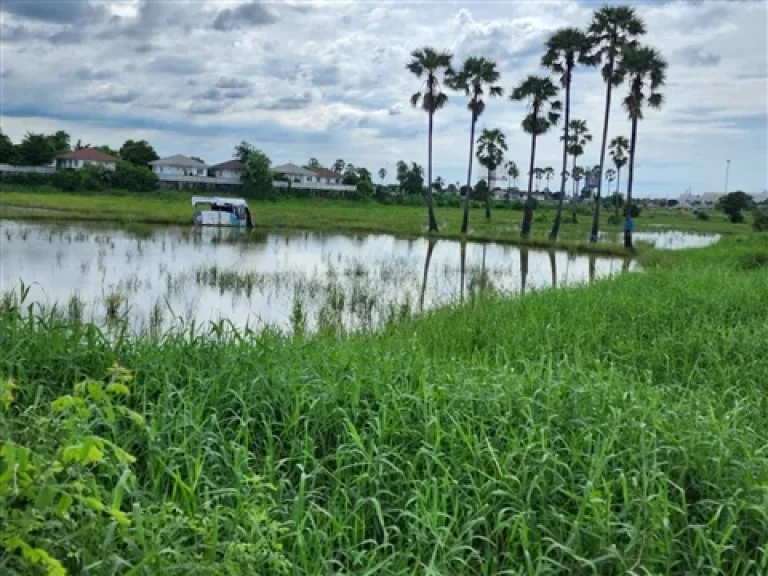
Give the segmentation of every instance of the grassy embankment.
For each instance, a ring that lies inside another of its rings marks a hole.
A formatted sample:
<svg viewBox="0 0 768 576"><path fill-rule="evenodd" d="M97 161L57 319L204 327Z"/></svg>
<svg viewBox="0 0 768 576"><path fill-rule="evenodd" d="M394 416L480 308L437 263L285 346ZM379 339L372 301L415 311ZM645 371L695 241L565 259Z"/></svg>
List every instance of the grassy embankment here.
<svg viewBox="0 0 768 576"><path fill-rule="evenodd" d="M93 326L71 326L52 318L34 320L8 309L0 318L0 374L18 387L0 419L0 436L54 460L68 442L78 442L75 459L45 481L56 486L43 498L13 495L7 480L0 515L28 518L26 541L58 558L74 573L187 574L297 574L766 574L768 561L768 236L728 237L708 249L645 253L646 271L572 289L532 293L516 300L487 299L433 312L373 334L289 340L275 334L223 338L176 334L160 339L106 339ZM50 409L50 402L87 377L101 381L114 362L134 372L124 404L143 417L124 425L95 382ZM61 492L82 476L107 509L76 500L63 515L52 510ZM91 454L88 434L116 442L137 459L131 464L109 452ZM1 573L29 573L18 552L0 554ZM0 478L10 470L7 456L0 466Z"/></svg>
<svg viewBox="0 0 768 576"><path fill-rule="evenodd" d="M7 190L0 191L0 216L22 218L68 219L190 225L192 214L188 193L166 191L150 195L127 194L123 195L110 194L76 195L45 189L15 191ZM268 229L286 228L326 231L373 232L410 236L426 235L426 213L423 207L401 206L387 206L372 202L367 203L314 199L286 199L275 202L251 202L257 227ZM472 210L469 240L489 240L542 247L557 247L584 251L623 254L625 250L619 244L606 242L591 246L587 241L591 224L590 215L578 214L578 223L570 223L570 214L566 212L559 242L553 243L547 239L554 213L553 206L537 209L532 237L523 243L518 235L523 212L506 209L495 210L490 222L485 219L482 209ZM694 232L717 233L730 233L748 228L749 224L731 225L719 212L713 212L710 221L697 220L693 214L661 210L646 210L636 221L636 231L670 228ZM441 238L460 238L461 208L440 207L436 209ZM607 221L612 211L605 210L600 230L612 235L618 235L622 228Z"/></svg>

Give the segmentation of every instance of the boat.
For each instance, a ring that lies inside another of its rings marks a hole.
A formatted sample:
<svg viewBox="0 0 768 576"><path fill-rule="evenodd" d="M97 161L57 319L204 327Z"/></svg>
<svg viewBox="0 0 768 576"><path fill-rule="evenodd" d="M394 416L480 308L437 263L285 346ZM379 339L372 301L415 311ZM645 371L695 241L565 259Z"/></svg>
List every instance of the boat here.
<svg viewBox="0 0 768 576"><path fill-rule="evenodd" d="M243 227L252 228L253 224L251 213L246 201L241 198L210 197L194 196L191 201L195 211L193 222L195 226Z"/></svg>

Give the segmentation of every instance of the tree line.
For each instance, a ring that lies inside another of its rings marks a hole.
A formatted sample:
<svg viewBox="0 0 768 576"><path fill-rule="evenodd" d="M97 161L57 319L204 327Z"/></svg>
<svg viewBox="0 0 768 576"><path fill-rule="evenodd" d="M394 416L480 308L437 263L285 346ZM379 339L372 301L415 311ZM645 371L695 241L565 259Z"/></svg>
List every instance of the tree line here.
<svg viewBox="0 0 768 576"><path fill-rule="evenodd" d="M600 67L606 90L599 163L594 173L595 187L593 217L590 241L597 242L602 188L604 177L606 148L610 149L617 181L622 167L628 165L625 211L625 247L632 248L632 197L638 125L646 108L659 108L664 100L659 89L665 84L667 63L656 49L640 44L637 39L646 33L645 24L633 8L626 6L607 6L595 11L586 30L570 27L557 30L546 40L541 66L557 77L557 84L547 75L529 75L512 88L510 100L527 103L527 113L521 123L523 130L531 136L527 194L521 233L524 238L530 235L533 219L533 182L537 174L535 165L537 139L552 130L563 118L562 141L562 164L557 208L549 236L552 240L558 238L568 176L576 182L585 174L577 171L576 160L583 152L583 147L591 138L583 121L571 118L572 75L578 66ZM434 116L449 100L442 87L463 93L468 99L467 107L470 117L467 189L471 186L476 124L486 107L486 99L500 98L504 94L496 62L484 57L469 57L455 70L450 52L426 47L412 52L405 68L424 82L411 98L411 104L422 108L428 115L427 189L426 202L429 231L438 231L432 196L432 167ZM501 166L507 146L504 136L499 130L486 130L477 141L479 161L491 172ZM616 137L609 146L607 140L613 90L626 82L629 89L622 103L630 121L630 138ZM466 194L461 232L467 233L469 216L469 195ZM507 166L510 176L519 177L517 166L511 163ZM486 217L490 219L490 192L486 196ZM567 171L569 154L573 157L571 172ZM560 98L562 88L564 103Z"/></svg>

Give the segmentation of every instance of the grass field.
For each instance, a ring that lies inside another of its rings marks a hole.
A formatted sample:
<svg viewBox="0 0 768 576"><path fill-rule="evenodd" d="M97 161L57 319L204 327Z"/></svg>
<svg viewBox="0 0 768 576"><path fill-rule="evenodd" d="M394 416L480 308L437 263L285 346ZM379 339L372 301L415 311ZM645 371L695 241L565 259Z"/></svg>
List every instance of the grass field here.
<svg viewBox="0 0 768 576"><path fill-rule="evenodd" d="M188 225L192 220L191 194L179 192L165 192L148 195L129 194L123 195L110 194L76 195L43 188L38 190L3 190L0 194L0 215L17 218L71 219L174 224ZM283 199L276 202L251 201L256 227L269 229L282 228L338 231L390 233L403 236L426 235L426 208L318 199ZM525 243L534 246L555 247L609 253L623 253L623 248L615 244L590 245L587 240L591 226L590 214L579 214L577 224L570 222L569 213L565 213L559 243L553 243L547 239L555 211L551 206L537 210L534 217L533 234ZM720 212L712 212L711 220L703 221L688 212L661 210L647 210L634 222L637 231L668 228L701 233L732 233L749 230L749 224L730 224ZM485 219L483 209L477 208L471 212L469 239L488 240L520 244L519 230L522 219L522 211L494 210L490 223ZM436 212L442 238L459 238L462 212L459 208L437 207ZM617 235L623 228L607 221L612 211L604 210L600 230Z"/></svg>
<svg viewBox="0 0 768 576"><path fill-rule="evenodd" d="M768 562L768 236L729 236L709 249L644 254L645 271L578 288L533 293L514 300L485 299L431 313L372 334L349 336L326 334L294 341L273 333L235 336L180 334L134 340L50 317L34 318L7 298L0 319L0 356L3 456L0 466L1 574L30 574L29 563L57 559L73 574L766 574Z"/></svg>

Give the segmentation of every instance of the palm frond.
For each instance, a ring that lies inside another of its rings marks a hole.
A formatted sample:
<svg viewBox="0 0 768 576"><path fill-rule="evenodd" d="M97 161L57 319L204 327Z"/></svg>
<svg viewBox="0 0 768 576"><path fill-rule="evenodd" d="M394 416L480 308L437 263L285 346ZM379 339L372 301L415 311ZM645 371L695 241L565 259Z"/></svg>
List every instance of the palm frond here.
<svg viewBox="0 0 768 576"><path fill-rule="evenodd" d="M410 98L410 100L411 106L415 107L418 106L419 102L421 98L421 92L415 92Z"/></svg>

